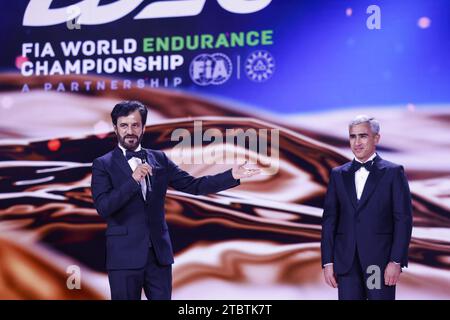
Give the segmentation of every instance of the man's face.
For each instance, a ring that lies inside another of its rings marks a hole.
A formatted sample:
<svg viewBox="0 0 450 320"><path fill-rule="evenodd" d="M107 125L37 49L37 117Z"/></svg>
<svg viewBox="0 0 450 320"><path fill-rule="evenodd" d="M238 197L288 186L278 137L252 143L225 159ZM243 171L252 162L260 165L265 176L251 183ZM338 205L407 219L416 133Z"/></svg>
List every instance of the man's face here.
<svg viewBox="0 0 450 320"><path fill-rule="evenodd" d="M352 151L356 158L362 162L365 162L375 151L380 138L380 134L374 134L371 130L369 123L362 123L357 125L350 127L349 132L349 136L350 144Z"/></svg>
<svg viewBox="0 0 450 320"><path fill-rule="evenodd" d="M143 135L143 127L140 114L138 110L136 110L128 115L117 118L117 124L114 129L118 138L119 144L126 149L132 151L136 149L141 142Z"/></svg>

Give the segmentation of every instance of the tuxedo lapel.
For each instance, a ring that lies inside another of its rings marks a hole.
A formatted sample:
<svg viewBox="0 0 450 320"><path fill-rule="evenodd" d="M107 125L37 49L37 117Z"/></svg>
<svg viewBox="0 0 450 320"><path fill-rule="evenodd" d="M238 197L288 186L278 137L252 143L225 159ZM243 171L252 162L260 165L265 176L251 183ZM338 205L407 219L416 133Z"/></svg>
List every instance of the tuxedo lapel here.
<svg viewBox="0 0 450 320"><path fill-rule="evenodd" d="M357 208L357 199L355 181L355 175L352 169L351 164L350 162L347 167L343 169L342 173L346 191L352 204L355 209Z"/></svg>
<svg viewBox="0 0 450 320"><path fill-rule="evenodd" d="M143 149L146 151L147 157L147 163L153 168L155 168L157 166L156 161L153 155L149 149ZM155 184L155 179L154 175L155 173L153 170L152 175L150 175L151 189ZM149 191L151 191L150 189Z"/></svg>
<svg viewBox="0 0 450 320"><path fill-rule="evenodd" d="M113 152L113 157L114 161L119 168L126 174L129 176L131 176L133 172L132 172L131 168L124 155L123 154L122 150L118 147L116 147Z"/></svg>

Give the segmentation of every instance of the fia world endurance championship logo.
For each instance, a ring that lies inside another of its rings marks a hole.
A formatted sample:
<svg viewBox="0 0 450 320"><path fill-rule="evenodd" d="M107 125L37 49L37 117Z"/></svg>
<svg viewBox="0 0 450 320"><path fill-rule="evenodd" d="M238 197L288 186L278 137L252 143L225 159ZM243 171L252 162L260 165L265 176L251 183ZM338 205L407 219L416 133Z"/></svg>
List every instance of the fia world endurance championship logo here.
<svg viewBox="0 0 450 320"><path fill-rule="evenodd" d="M250 54L246 61L245 66L245 70L247 75L250 80L257 82L262 82L266 81L271 78L274 72L275 68L275 62L273 56L269 52L261 50L257 50Z"/></svg>
<svg viewBox="0 0 450 320"><path fill-rule="evenodd" d="M232 65L231 61L225 54L219 53L215 53L213 54L203 54L196 56L190 65L189 71L191 79L197 84L202 86L211 85L209 84L218 85L222 84L229 79L232 73Z"/></svg>

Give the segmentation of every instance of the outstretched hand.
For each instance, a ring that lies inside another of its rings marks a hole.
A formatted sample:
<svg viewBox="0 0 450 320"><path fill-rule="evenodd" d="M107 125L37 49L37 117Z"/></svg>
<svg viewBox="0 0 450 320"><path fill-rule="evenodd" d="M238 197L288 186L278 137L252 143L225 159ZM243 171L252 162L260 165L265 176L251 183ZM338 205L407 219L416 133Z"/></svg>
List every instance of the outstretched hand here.
<svg viewBox="0 0 450 320"><path fill-rule="evenodd" d="M241 165L235 165L232 170L232 172L233 178L237 180L238 179L247 178L251 177L260 173L262 171L258 168L250 168L246 166L247 162L246 160L245 163Z"/></svg>

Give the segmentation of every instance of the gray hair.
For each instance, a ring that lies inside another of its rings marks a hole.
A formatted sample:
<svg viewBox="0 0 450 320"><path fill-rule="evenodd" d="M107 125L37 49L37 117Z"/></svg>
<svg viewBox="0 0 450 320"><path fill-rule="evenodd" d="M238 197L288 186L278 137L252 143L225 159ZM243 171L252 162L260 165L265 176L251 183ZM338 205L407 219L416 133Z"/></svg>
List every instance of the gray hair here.
<svg viewBox="0 0 450 320"><path fill-rule="evenodd" d="M370 117L366 115L357 115L349 124L349 128L362 123L368 123L371 129L372 133L377 134L379 134L380 129L380 125L378 121L374 117Z"/></svg>

